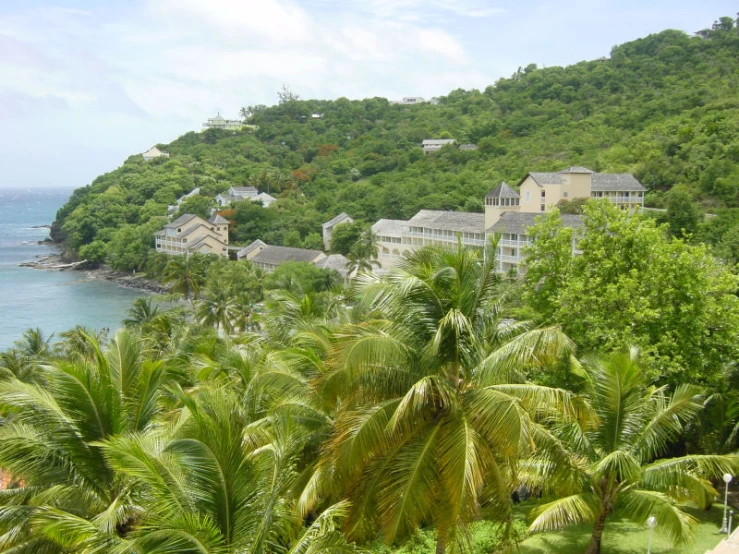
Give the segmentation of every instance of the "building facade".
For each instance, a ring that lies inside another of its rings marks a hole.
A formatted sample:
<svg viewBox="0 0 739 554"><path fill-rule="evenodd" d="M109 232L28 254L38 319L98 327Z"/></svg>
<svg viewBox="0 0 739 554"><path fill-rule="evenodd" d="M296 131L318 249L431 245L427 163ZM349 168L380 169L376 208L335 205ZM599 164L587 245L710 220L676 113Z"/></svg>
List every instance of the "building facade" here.
<svg viewBox="0 0 739 554"><path fill-rule="evenodd" d="M491 236L498 237L496 257L499 272L518 271L525 256L524 249L531 242L527 231L535 222L536 217L550 210L562 200L589 199L607 199L624 209L639 210L643 208L645 188L631 174L601 174L582 167L571 167L556 173L528 173L519 184L520 193L504 181L485 196L485 214L423 210L407 221L381 219L371 227L378 239L378 255L383 268L393 267L403 257L404 252L428 245L455 247L459 240L466 247L483 248ZM579 228L582 224L581 216L562 214L562 221L567 227ZM577 252L577 244L573 241L573 251Z"/></svg>
<svg viewBox="0 0 739 554"><path fill-rule="evenodd" d="M322 234L324 245L324 249L328 252L331 248L331 239L333 231L337 225L347 223L352 223L355 221L347 214L343 212L329 221L322 224Z"/></svg>
<svg viewBox="0 0 739 554"><path fill-rule="evenodd" d="M422 141L422 147L425 154L429 154L440 150L446 145L455 143L455 139L426 139Z"/></svg>
<svg viewBox="0 0 739 554"><path fill-rule="evenodd" d="M240 130L243 126L243 122L238 120L229 120L222 117L219 112L215 117L206 119L208 120L203 124L203 129L214 129L235 130Z"/></svg>
<svg viewBox="0 0 739 554"><path fill-rule="evenodd" d="M155 245L157 252L173 255L186 255L196 253L215 254L228 257L228 220L216 214L207 220L193 214L185 214L165 226L155 234Z"/></svg>
<svg viewBox="0 0 739 554"><path fill-rule="evenodd" d="M271 273L281 264L289 261L298 262L304 262L316 264L327 258L326 254L321 251L306 249L269 245L260 240L256 240L246 247L237 252L237 259L244 260L248 260L267 273Z"/></svg>

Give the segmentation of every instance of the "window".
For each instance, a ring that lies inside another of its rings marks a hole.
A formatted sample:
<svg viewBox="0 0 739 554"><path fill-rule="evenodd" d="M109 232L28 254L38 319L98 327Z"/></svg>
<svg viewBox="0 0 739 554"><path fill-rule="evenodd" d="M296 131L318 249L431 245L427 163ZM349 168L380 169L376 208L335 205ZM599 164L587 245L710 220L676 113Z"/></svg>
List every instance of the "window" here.
<svg viewBox="0 0 739 554"><path fill-rule="evenodd" d="M527 203L530 202L530 191L526 191L526 201Z"/></svg>
<svg viewBox="0 0 739 554"><path fill-rule="evenodd" d="M546 195L545 190L542 190L541 193L541 197L542 199L545 198Z"/></svg>
<svg viewBox="0 0 739 554"><path fill-rule="evenodd" d="M545 210L545 204L541 204L540 209L541 212L544 212Z"/></svg>
<svg viewBox="0 0 739 554"><path fill-rule="evenodd" d="M563 197L566 198L568 197L568 192L563 192Z"/></svg>

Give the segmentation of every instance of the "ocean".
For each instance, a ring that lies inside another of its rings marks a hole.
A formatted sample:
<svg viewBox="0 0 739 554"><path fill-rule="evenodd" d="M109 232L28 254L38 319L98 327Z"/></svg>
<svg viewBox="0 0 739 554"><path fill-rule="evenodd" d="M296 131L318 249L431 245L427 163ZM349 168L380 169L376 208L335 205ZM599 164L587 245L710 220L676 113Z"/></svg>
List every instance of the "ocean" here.
<svg viewBox="0 0 739 554"><path fill-rule="evenodd" d="M0 188L0 351L7 349L29 328L40 328L46 336L68 330L79 324L96 330L107 327L113 330L119 328L132 301L143 293L124 288L110 282L91 279L82 271L52 271L18 267L19 262L31 261L37 256L55 253L55 248L36 243L48 236L48 229L33 227L51 224L58 209L65 203L72 191L51 189L17 190Z"/></svg>

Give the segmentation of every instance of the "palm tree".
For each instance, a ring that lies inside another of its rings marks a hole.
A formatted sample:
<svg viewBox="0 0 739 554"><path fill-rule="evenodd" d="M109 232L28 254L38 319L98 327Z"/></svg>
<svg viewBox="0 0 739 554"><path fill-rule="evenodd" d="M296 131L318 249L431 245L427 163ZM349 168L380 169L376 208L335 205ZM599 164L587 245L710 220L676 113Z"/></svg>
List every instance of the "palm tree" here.
<svg viewBox="0 0 739 554"><path fill-rule="evenodd" d="M676 543L690 539L693 518L680 509L679 503L689 500L708 506L716 493L708 479L736 471L739 461L736 456L705 455L689 455L673 458L662 458L675 440L679 438L686 424L695 420L702 408L701 390L691 385L680 385L670 395L665 388L649 386L638 363L636 351L627 354L621 353L585 360L584 395L597 417L585 423L574 421L555 427L550 444L532 457L522 475L524 481L530 488L565 496L533 509L530 531L559 530L566 526L583 522L593 524L593 532L586 554L599 554L606 519L616 514L643 525L651 514L656 517L659 529Z"/></svg>
<svg viewBox="0 0 739 554"><path fill-rule="evenodd" d="M219 333L222 329L228 335L235 329L233 324L238 314L237 305L228 292L220 289L207 291L205 297L198 302L197 311L197 317L201 324L214 327Z"/></svg>
<svg viewBox="0 0 739 554"><path fill-rule="evenodd" d="M382 267L378 259L378 241L377 237L370 229L366 229L361 233L359 238L353 246L347 256L348 260L347 267L348 273L372 272L375 267Z"/></svg>
<svg viewBox="0 0 739 554"><path fill-rule="evenodd" d="M485 255L459 246L455 252L429 247L410 254L402 268L383 280L369 274L359 275L355 289L362 307L375 318L360 324L345 324L334 333L332 369L316 381L316 388L324 393L326 403L337 406L336 429L310 482L301 496L301 508L307 512L326 499L347 496L352 501L349 536L360 539L373 538L377 526L388 543L412 532L423 522L433 523L438 531L437 553L467 548L464 527L486 505L510 522L510 494L515 488L515 461L531 449L539 433L536 418L555 409L574 413L572 394L527 383L521 373L567 353L572 345L556 328L530 329L524 324L504 324L501 319L501 279L494 271L494 252Z"/></svg>
<svg viewBox="0 0 739 554"><path fill-rule="evenodd" d="M165 268L162 281L166 284L171 283L173 292L183 294L186 300L197 299L199 295L200 290L206 281L206 257L198 253L190 255L172 257Z"/></svg>
<svg viewBox="0 0 739 554"><path fill-rule="evenodd" d="M129 486L117 476L106 462L98 442L116 435L142 432L148 429L158 412L158 398L167 374L163 363L146 361L133 337L122 330L103 351L96 339L86 335L93 357L83 359L78 356L53 362L46 373L48 387L25 383L16 379L0 382L0 412L6 421L0 428L0 467L11 472L22 484L17 488L5 490L0 497L0 540L4 550L22 552L86 551L85 546L63 530L78 525L90 531L86 537L103 551L124 534L138 515Z"/></svg>
<svg viewBox="0 0 739 554"><path fill-rule="evenodd" d="M144 553L240 553L259 554L276 551L296 554L353 552L339 531L337 521L346 514L346 505L339 504L324 510L306 530L293 507L288 495L297 475L302 438L287 418L276 422L251 419L232 388L204 386L191 393L178 392L183 407L178 419L160 433L108 440L104 448L112 466L132 479L141 492L142 508L139 529L133 532L127 542L130 551Z"/></svg>
<svg viewBox="0 0 739 554"><path fill-rule="evenodd" d="M122 321L126 327L140 327L149 324L159 313L159 307L153 302L150 296L136 298L133 302L128 311L128 317Z"/></svg>

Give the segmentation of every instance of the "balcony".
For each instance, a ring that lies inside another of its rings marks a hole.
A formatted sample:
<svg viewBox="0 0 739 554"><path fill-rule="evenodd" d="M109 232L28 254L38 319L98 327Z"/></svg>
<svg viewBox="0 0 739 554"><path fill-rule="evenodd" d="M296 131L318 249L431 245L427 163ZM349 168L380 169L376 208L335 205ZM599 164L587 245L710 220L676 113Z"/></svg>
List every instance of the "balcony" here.
<svg viewBox="0 0 739 554"><path fill-rule="evenodd" d="M511 240L500 239L498 242L498 246L502 247L523 248L528 246L531 244L529 241Z"/></svg>
<svg viewBox="0 0 739 554"><path fill-rule="evenodd" d="M600 200L601 199L607 199L614 203L621 204L634 204L643 205L644 197L626 196L605 196L599 197L590 195L592 198Z"/></svg>
<svg viewBox="0 0 739 554"><path fill-rule="evenodd" d="M421 239L425 241L445 242L451 244L456 244L458 235L454 234L451 235L438 233L428 233L405 231L403 233L403 238ZM469 246L484 246L488 243L484 238L480 239L466 238L462 235L462 244Z"/></svg>
<svg viewBox="0 0 739 554"><path fill-rule="evenodd" d="M497 256L497 259L502 262L517 264L521 262L521 256L503 255L502 254Z"/></svg>

